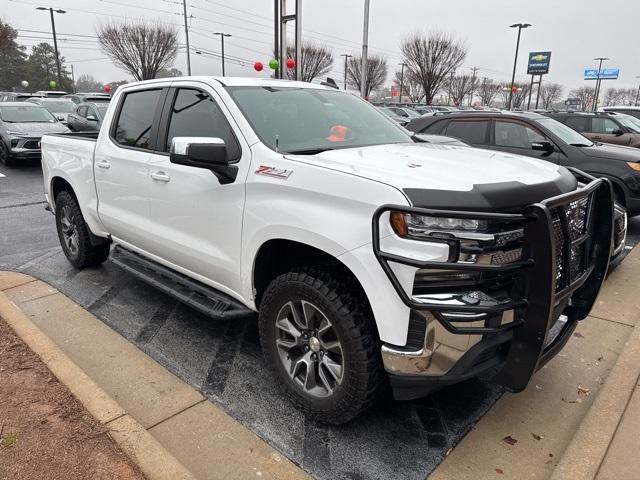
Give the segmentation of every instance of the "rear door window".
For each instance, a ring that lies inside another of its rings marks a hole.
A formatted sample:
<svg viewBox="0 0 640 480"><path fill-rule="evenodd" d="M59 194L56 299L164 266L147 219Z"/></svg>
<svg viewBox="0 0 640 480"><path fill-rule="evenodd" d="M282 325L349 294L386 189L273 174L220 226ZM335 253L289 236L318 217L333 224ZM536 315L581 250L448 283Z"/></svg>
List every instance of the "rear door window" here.
<svg viewBox="0 0 640 480"><path fill-rule="evenodd" d="M589 132L589 118L584 116L581 117L575 116L571 117L568 117L564 123L571 128L576 131L582 133Z"/></svg>
<svg viewBox="0 0 640 480"><path fill-rule="evenodd" d="M472 144L486 144L489 121L485 120L452 120L448 125L446 129L446 135L457 138Z"/></svg>
<svg viewBox="0 0 640 480"><path fill-rule="evenodd" d="M82 106L78 108L77 112L78 116L85 118L86 118L87 114L87 106Z"/></svg>
<svg viewBox="0 0 640 480"><path fill-rule="evenodd" d="M124 146L146 149L152 149L151 138L154 117L161 95L161 89L155 89L153 90L146 90L127 93L124 99L113 134L115 141Z"/></svg>

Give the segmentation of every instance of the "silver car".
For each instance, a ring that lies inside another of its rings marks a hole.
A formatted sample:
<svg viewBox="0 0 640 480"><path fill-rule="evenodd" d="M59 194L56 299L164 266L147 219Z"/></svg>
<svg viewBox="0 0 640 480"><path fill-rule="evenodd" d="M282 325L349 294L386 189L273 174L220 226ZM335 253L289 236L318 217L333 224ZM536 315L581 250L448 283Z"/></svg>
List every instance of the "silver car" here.
<svg viewBox="0 0 640 480"><path fill-rule="evenodd" d="M68 99L43 97L45 98L32 98L27 101L44 107L61 122L66 125L69 114L75 110L76 104Z"/></svg>
<svg viewBox="0 0 640 480"><path fill-rule="evenodd" d="M1 102L0 107L0 162L6 165L14 164L19 161L25 161L31 159L41 159L40 142L42 135L52 133L64 133L70 131L61 123L44 107L27 102Z"/></svg>

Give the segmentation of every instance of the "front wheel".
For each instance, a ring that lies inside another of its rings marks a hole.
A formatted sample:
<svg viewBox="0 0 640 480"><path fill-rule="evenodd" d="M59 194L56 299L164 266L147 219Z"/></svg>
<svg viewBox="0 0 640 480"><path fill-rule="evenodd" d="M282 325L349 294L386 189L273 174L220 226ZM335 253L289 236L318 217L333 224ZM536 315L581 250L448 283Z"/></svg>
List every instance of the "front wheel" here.
<svg viewBox="0 0 640 480"><path fill-rule="evenodd" d="M82 215L78 202L74 195L67 191L62 191L57 196L55 202L55 210L56 224L59 240L66 257L73 266L79 269L96 266L104 262L109 257L110 245L107 240L96 245L92 244L89 230Z"/></svg>
<svg viewBox="0 0 640 480"><path fill-rule="evenodd" d="M353 419L372 405L380 392L383 378L377 337L369 308L348 279L342 279L320 269L305 268L286 273L273 280L266 290L261 303L259 321L261 342L266 362L290 400L301 410L314 419L328 424L341 424Z"/></svg>
<svg viewBox="0 0 640 480"><path fill-rule="evenodd" d="M13 160L11 157L8 149L1 139L0 140L0 163L1 163L7 166L12 166L13 164Z"/></svg>

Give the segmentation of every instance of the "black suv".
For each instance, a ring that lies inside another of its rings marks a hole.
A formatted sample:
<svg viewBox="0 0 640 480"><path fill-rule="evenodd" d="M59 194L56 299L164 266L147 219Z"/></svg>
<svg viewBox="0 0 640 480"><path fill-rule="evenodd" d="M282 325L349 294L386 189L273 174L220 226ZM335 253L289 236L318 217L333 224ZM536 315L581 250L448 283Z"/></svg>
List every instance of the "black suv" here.
<svg viewBox="0 0 640 480"><path fill-rule="evenodd" d="M551 118L534 113L504 113L476 112L469 114L462 112L415 118L407 124L406 128L416 133L425 133L443 135L458 138L476 147L529 156L569 167L575 167L597 177L606 177L612 181L617 201L625 207L630 216L640 214L640 151L634 148L594 143L569 127Z"/></svg>

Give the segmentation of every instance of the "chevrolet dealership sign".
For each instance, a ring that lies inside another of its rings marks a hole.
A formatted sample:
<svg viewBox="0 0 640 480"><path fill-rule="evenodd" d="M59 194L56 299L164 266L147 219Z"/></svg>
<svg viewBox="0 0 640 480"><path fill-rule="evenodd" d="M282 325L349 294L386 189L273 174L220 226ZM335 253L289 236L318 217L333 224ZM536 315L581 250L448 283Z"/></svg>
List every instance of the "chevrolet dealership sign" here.
<svg viewBox="0 0 640 480"><path fill-rule="evenodd" d="M530 75L541 75L548 74L550 64L551 52L530 52L529 56L527 74Z"/></svg>

